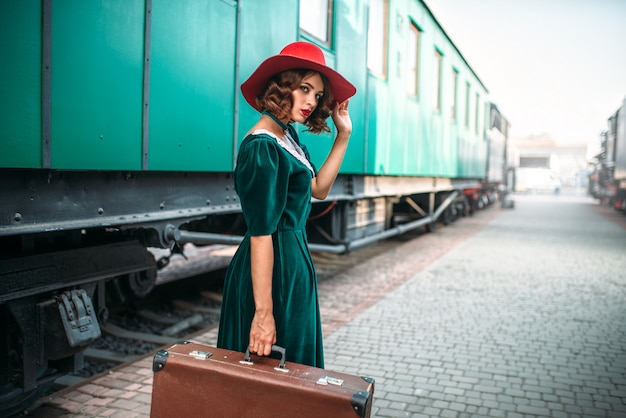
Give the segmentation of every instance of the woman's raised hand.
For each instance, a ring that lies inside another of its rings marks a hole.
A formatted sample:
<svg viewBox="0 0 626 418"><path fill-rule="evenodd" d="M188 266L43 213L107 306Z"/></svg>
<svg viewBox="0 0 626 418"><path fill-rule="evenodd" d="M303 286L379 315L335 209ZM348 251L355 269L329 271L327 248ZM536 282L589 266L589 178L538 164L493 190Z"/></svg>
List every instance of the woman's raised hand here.
<svg viewBox="0 0 626 418"><path fill-rule="evenodd" d="M349 99L341 103L337 103L335 107L332 112L332 119L337 129L338 134L345 134L350 135L352 131L352 124L348 109Z"/></svg>

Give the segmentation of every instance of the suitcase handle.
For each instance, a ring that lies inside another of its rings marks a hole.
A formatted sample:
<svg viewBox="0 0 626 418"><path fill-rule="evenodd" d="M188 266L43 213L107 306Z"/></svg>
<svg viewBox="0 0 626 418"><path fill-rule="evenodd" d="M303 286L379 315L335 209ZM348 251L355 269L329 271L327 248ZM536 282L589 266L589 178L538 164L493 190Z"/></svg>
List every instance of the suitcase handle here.
<svg viewBox="0 0 626 418"><path fill-rule="evenodd" d="M277 345L272 345L271 349L273 352L277 352L281 354L281 359L278 367L281 369L285 369L286 353L286 349ZM250 362L250 349L251 348L247 347L246 352L244 356L244 362Z"/></svg>

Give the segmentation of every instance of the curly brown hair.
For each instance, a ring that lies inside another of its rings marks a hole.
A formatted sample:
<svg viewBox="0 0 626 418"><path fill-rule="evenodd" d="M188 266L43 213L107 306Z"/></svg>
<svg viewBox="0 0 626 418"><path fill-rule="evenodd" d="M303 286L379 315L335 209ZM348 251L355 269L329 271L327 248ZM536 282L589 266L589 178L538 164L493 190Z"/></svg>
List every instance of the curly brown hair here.
<svg viewBox="0 0 626 418"><path fill-rule="evenodd" d="M324 75L315 71L304 69L294 69L285 71L277 74L270 78L263 94L256 98L257 105L263 110L271 113L281 120L290 119L290 114L293 103L291 92L299 87L303 79L312 74L319 74L322 80L324 87L324 94L318 103L314 111L306 120L304 124L307 126L307 131L314 133L331 132L326 120L330 115L333 99L328 81Z"/></svg>

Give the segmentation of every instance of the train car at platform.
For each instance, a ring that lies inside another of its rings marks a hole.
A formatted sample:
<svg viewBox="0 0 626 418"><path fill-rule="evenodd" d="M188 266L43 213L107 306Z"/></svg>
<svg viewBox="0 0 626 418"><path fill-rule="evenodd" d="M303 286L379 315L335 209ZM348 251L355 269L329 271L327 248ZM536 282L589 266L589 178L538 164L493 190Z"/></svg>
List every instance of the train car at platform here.
<svg viewBox="0 0 626 418"><path fill-rule="evenodd" d="M626 214L626 97L619 108L607 119L607 129L601 133L600 152L594 156L592 171L589 176L588 189L589 194L603 203L611 206L618 211Z"/></svg>
<svg viewBox="0 0 626 418"><path fill-rule="evenodd" d="M327 63L348 78L359 90L350 102L354 130L339 177L327 199L313 201L308 230L311 250L344 253L412 229L451 221L493 201L503 186L508 124L489 99L489 91L422 0L266 0L193 0L182 2L163 0L7 0L0 2L0 107L0 359L0 415L8 415L33 401L59 376L83 367L83 350L102 333L101 326L107 319L107 293L110 289L139 297L149 294L166 259L156 261L151 248L183 253L185 244L236 244L245 230L231 176L241 136L259 115L243 100L239 86L262 60L296 39L312 42L323 48ZM316 137L299 128L301 139L308 147L314 163L322 161L330 148L334 132Z"/></svg>

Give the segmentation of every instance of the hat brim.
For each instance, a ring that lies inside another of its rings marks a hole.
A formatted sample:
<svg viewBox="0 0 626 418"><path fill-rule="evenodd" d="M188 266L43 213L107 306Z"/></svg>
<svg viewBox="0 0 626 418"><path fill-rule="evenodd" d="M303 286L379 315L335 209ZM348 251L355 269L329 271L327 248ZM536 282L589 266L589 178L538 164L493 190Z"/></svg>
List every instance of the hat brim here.
<svg viewBox="0 0 626 418"><path fill-rule="evenodd" d="M308 69L316 71L322 74L328 79L332 96L337 103L341 103L356 94L356 88L338 72L327 66L322 64L295 56L285 55L277 55L269 58L262 62L259 66L245 82L241 86L241 90L244 97L249 104L258 111L261 111L256 102L256 98L262 94L267 85L268 80L274 75L287 70L296 69Z"/></svg>

